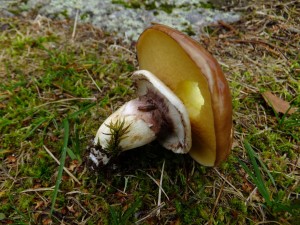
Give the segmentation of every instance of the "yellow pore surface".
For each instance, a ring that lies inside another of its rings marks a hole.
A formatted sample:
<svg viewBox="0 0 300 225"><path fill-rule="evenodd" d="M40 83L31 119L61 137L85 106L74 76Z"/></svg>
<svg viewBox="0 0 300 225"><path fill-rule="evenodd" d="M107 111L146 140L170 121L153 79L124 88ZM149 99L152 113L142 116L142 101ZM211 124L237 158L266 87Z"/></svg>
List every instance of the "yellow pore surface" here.
<svg viewBox="0 0 300 225"><path fill-rule="evenodd" d="M216 158L216 140L214 126L214 121L211 103L211 97L206 78L203 75L201 71L191 58L175 40L168 35L158 30L150 29L143 33L139 40L137 47L140 70L141 69L149 70L167 85L170 89L174 91L178 97L182 100L186 107L189 114L191 123L193 144L190 153L195 160L201 164L208 166L213 166Z"/></svg>

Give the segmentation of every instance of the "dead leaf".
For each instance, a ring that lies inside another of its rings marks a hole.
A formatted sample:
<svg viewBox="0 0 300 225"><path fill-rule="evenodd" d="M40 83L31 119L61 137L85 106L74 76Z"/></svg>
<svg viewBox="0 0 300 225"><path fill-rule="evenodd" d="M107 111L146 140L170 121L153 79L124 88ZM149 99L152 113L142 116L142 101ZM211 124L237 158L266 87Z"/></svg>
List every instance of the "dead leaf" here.
<svg viewBox="0 0 300 225"><path fill-rule="evenodd" d="M73 172L75 168L76 169L79 165L79 164L78 160L73 160L68 168L69 171Z"/></svg>
<svg viewBox="0 0 300 225"><path fill-rule="evenodd" d="M0 191L0 198L3 196L5 196L5 191Z"/></svg>
<svg viewBox="0 0 300 225"><path fill-rule="evenodd" d="M174 221L170 221L172 222L169 224L174 225L180 225L181 223L179 218ZM150 223L148 224L154 224L154 222ZM149 221L150 221L150 220L149 219ZM148 221L147 220L147 222L148 222Z"/></svg>
<svg viewBox="0 0 300 225"><path fill-rule="evenodd" d="M33 187L34 189L41 188L41 184L39 183L35 184Z"/></svg>
<svg viewBox="0 0 300 225"><path fill-rule="evenodd" d="M276 96L269 91L265 91L267 92L263 92L262 95L266 102L269 106L273 107L273 108L277 113L281 113L285 114L286 112L289 114L290 115L297 111L297 108L295 107L290 107L290 106L289 102L287 102ZM290 108L288 112L287 111Z"/></svg>
<svg viewBox="0 0 300 225"><path fill-rule="evenodd" d="M265 200L258 191L257 188L254 192L254 193L251 194L251 198L250 198L252 202L258 202L262 203L266 201Z"/></svg>
<svg viewBox="0 0 300 225"><path fill-rule="evenodd" d="M244 190L245 192L250 193L254 190L254 186L249 182L245 179L242 185L243 192Z"/></svg>
<svg viewBox="0 0 300 225"><path fill-rule="evenodd" d="M10 163L14 163L18 160L17 159L15 156L11 155L7 157L8 162Z"/></svg>
<svg viewBox="0 0 300 225"><path fill-rule="evenodd" d="M63 207L61 210L61 214L64 215L66 215L68 210L66 207Z"/></svg>
<svg viewBox="0 0 300 225"><path fill-rule="evenodd" d="M43 201L39 201L35 203L37 204L36 205L34 209L36 210L43 206L44 204L44 202Z"/></svg>
<svg viewBox="0 0 300 225"><path fill-rule="evenodd" d="M53 223L53 222L50 218L46 218L42 220L42 224L45 225L49 225Z"/></svg>
<svg viewBox="0 0 300 225"><path fill-rule="evenodd" d="M75 205L70 205L72 206L67 206L67 208L70 212L75 213L74 206Z"/></svg>

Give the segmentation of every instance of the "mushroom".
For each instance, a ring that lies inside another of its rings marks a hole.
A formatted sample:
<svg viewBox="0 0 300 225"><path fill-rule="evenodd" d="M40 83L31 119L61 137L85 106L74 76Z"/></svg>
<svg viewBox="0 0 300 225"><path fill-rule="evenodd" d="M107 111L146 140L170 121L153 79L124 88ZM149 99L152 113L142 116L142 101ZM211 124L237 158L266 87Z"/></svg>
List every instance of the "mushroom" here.
<svg viewBox="0 0 300 225"><path fill-rule="evenodd" d="M135 72L133 76L137 86L137 98L126 103L104 121L100 127L94 140L95 144L100 144L103 149L107 148L113 137L113 131L112 126L122 125L125 133L118 143L121 150L127 150L144 145L156 139L166 148L178 153L185 153L189 152L192 158L199 163L206 166L216 166L226 159L231 149L232 137L232 108L231 97L227 81L217 61L197 42L183 33L161 24L154 24L142 33L137 43L137 54L140 70Z"/></svg>
<svg viewBox="0 0 300 225"><path fill-rule="evenodd" d="M149 143L156 139L167 149L174 151L176 153L186 153L190 150L191 144L191 130L189 117L185 107L179 98L163 83L150 72L145 70L140 70L133 73L133 78L137 86L137 93L139 97L126 103L110 116L105 121L99 128L95 138L95 144L100 144L104 149L107 148L112 137L111 126L114 126L122 124L123 127L127 127L128 131L124 133L123 139L119 141L119 147L123 150L127 150L139 147Z"/></svg>

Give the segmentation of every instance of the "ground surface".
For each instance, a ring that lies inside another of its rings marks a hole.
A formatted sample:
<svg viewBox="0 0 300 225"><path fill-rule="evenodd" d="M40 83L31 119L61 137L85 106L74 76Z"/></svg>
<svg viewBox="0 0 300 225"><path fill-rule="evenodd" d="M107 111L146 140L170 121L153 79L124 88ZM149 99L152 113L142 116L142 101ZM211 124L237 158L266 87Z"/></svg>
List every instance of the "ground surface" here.
<svg viewBox="0 0 300 225"><path fill-rule="evenodd" d="M74 21L57 21L30 14L25 17L0 17L0 156L2 161L0 167L0 224L131 224L135 222L142 224L295 224L300 221L299 200L300 189L299 180L299 109L291 115L278 113L269 106L262 96L263 91L268 91L299 108L300 41L300 5L293 1L263 3L257 0L235 10L244 13L243 19L233 24L222 23L204 28L205 34L199 38L201 44L215 56L222 66L230 85L233 99L235 133L232 152L227 161L217 168L206 168L195 163L189 156L176 155L159 147L157 142L136 150L123 153L115 162L97 171L91 170L87 158L88 153L86 149L101 123L109 114L134 95L130 75L137 67L133 44L124 44L121 39L115 40L115 36L87 24L78 24L74 33ZM159 183L162 172L162 202L158 207ZM59 166L55 159L61 160L68 173Z"/></svg>

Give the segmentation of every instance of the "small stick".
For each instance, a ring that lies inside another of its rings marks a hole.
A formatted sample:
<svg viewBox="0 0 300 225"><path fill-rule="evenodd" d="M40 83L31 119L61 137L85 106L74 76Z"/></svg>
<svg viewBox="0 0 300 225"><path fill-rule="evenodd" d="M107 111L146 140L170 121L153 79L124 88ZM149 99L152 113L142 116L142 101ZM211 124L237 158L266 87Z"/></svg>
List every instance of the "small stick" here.
<svg viewBox="0 0 300 225"><path fill-rule="evenodd" d="M101 89L99 87L93 78L90 74L87 69L85 69L87 73L91 79L95 86L96 86L100 93L102 93Z"/></svg>
<svg viewBox="0 0 300 225"><path fill-rule="evenodd" d="M85 213L92 214L88 212L76 198L72 197L69 197L67 198L72 199L76 204L77 202L77 204Z"/></svg>
<svg viewBox="0 0 300 225"><path fill-rule="evenodd" d="M43 104L37 106L34 108L39 108L47 105L52 104L58 103L71 101L78 100L88 100L95 101L97 100L96 97L91 97L89 98L75 98L63 99L55 101L49 102L47 102Z"/></svg>
<svg viewBox="0 0 300 225"><path fill-rule="evenodd" d="M163 176L165 163L165 159L163 162L161 174L159 186L158 202L157 203L158 207L160 206L161 202L162 186ZM160 212L160 209L158 209L156 215L157 216L159 216Z"/></svg>
<svg viewBox="0 0 300 225"><path fill-rule="evenodd" d="M244 197L242 193L232 184L219 172L215 167L214 169L221 178L235 190L242 199L244 199Z"/></svg>
<svg viewBox="0 0 300 225"><path fill-rule="evenodd" d="M81 183L69 170L65 167L63 167L64 171L74 180L79 184L81 185ZM55 157L45 145L43 145L44 148L49 155L56 161L59 166L60 164L59 160Z"/></svg>
<svg viewBox="0 0 300 225"><path fill-rule="evenodd" d="M267 51L271 52L276 55L278 56L281 55L283 56L283 58L287 59L287 58L283 53L281 48L270 43L260 40L244 39L246 40L231 40L231 42L240 43L246 43L259 44L264 47Z"/></svg>
<svg viewBox="0 0 300 225"><path fill-rule="evenodd" d="M153 216L155 212L159 210L166 205L165 204L163 201L159 206L153 209L144 217L135 222L135 224L139 224L146 219Z"/></svg>
<svg viewBox="0 0 300 225"><path fill-rule="evenodd" d="M119 49L121 49L133 55L135 55L135 53L124 47L119 45L113 44L114 45L110 45L109 48L110 49L114 48Z"/></svg>
<svg viewBox="0 0 300 225"><path fill-rule="evenodd" d="M21 191L20 193L34 192L47 191L53 191L54 189L54 185L53 187L47 188L32 188Z"/></svg>
<svg viewBox="0 0 300 225"><path fill-rule="evenodd" d="M219 24L224 27L230 30L231 31L235 32L233 33L238 33L238 32L234 27L227 23L221 20L217 22L219 23Z"/></svg>
<svg viewBox="0 0 300 225"><path fill-rule="evenodd" d="M162 187L160 187L160 185L152 176L147 173L145 174L150 177L154 182L157 186L161 188L162 193L165 195L168 200L169 200L169 198L165 192Z"/></svg>
<svg viewBox="0 0 300 225"><path fill-rule="evenodd" d="M78 21L79 9L77 9L74 23L72 35L72 40L74 40L76 32L77 22Z"/></svg>
<svg viewBox="0 0 300 225"><path fill-rule="evenodd" d="M216 208L219 201L220 197L223 192L224 186L225 181L223 181L223 183L216 199L214 206L212 210L211 216L209 222L209 224L212 224L212 222Z"/></svg>
<svg viewBox="0 0 300 225"><path fill-rule="evenodd" d="M257 188L256 186L252 192L251 192L246 200L245 205L247 205L247 203L251 200L252 196L256 193L257 189Z"/></svg>

